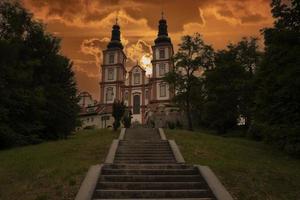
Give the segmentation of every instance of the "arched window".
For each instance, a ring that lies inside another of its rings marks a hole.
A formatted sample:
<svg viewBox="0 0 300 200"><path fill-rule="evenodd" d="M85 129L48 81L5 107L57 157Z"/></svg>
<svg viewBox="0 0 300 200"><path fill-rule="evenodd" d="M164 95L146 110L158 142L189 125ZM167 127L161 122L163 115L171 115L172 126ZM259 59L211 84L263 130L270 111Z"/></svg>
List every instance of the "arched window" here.
<svg viewBox="0 0 300 200"><path fill-rule="evenodd" d="M114 78L114 69L108 69L108 80L113 80Z"/></svg>
<svg viewBox="0 0 300 200"><path fill-rule="evenodd" d="M140 84L140 73L134 73L134 82L135 86L136 84Z"/></svg>
<svg viewBox="0 0 300 200"><path fill-rule="evenodd" d="M145 99L149 99L149 93L147 89L145 92Z"/></svg>
<svg viewBox="0 0 300 200"><path fill-rule="evenodd" d="M164 63L160 63L159 66L159 76L163 76L164 75L166 70L165 69L165 64Z"/></svg>
<svg viewBox="0 0 300 200"><path fill-rule="evenodd" d="M159 49L159 55L160 59L164 59L165 57L165 49Z"/></svg>
<svg viewBox="0 0 300 200"><path fill-rule="evenodd" d="M114 62L114 54L109 54L109 64L113 64Z"/></svg>
<svg viewBox="0 0 300 200"><path fill-rule="evenodd" d="M113 99L114 93L113 92L113 88L109 87L108 89L107 87L106 94L106 101L112 101Z"/></svg>
<svg viewBox="0 0 300 200"><path fill-rule="evenodd" d="M162 83L161 85L160 83L160 97L166 97L166 84Z"/></svg>
<svg viewBox="0 0 300 200"><path fill-rule="evenodd" d="M128 92L126 90L124 97L125 100L128 100Z"/></svg>

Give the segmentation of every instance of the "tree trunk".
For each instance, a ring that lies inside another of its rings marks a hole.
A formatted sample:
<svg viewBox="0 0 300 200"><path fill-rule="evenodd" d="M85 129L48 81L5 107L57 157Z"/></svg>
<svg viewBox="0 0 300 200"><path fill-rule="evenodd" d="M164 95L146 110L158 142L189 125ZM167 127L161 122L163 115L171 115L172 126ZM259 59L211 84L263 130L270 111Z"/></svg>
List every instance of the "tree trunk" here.
<svg viewBox="0 0 300 200"><path fill-rule="evenodd" d="M188 97L186 100L186 104L187 106L186 111L188 122L188 130L193 131L193 127L191 114L190 109L190 102Z"/></svg>

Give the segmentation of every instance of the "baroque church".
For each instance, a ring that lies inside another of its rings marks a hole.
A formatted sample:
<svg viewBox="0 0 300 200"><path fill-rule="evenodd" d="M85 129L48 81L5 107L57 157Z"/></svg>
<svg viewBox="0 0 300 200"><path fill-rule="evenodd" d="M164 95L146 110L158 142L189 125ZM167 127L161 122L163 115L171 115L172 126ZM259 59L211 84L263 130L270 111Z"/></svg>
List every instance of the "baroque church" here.
<svg viewBox="0 0 300 200"><path fill-rule="evenodd" d="M174 53L173 46L167 30L167 21L162 17L159 21L158 32L157 36L152 47L152 76L146 76L146 71L141 66L137 65L131 67L129 71L126 70L126 62L127 58L122 46L120 27L117 23L112 27L111 39L103 53L103 62L101 66L102 69L100 85L100 102L94 102L89 94L85 92L80 94L80 105L82 109L80 117L85 125L94 125L101 128L106 128L112 126L113 120L111 115L112 111L112 105L115 100L123 101L132 113L132 122L137 122L143 124L149 123L150 119L156 116L158 123L165 123L166 115L170 115L170 111L174 110L171 105L171 100L173 96L174 92L163 79L166 73L173 69L173 64L171 58ZM164 124L156 125L162 127Z"/></svg>

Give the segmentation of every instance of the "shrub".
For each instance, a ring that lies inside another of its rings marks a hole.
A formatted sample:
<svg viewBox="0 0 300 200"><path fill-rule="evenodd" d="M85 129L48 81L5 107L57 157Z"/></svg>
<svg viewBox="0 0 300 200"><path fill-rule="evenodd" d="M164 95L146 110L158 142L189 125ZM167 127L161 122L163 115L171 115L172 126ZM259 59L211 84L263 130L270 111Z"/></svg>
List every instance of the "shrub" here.
<svg viewBox="0 0 300 200"><path fill-rule="evenodd" d="M248 137L255 140L263 140L267 143L272 145L279 149L280 149L289 154L296 157L300 157L300 127L296 127L292 128L286 125L268 125L264 123L253 122L249 128L247 134Z"/></svg>
<svg viewBox="0 0 300 200"><path fill-rule="evenodd" d="M126 115L125 117L124 115L123 121L125 128L130 128L131 124L131 116Z"/></svg>
<svg viewBox="0 0 300 200"><path fill-rule="evenodd" d="M175 123L173 122L168 121L167 124L168 124L168 128L171 129L175 129Z"/></svg>
<svg viewBox="0 0 300 200"><path fill-rule="evenodd" d="M256 122L252 122L252 123L249 128L247 132L247 137L254 140L259 141L263 139L263 134L264 126L261 124Z"/></svg>
<svg viewBox="0 0 300 200"><path fill-rule="evenodd" d="M176 127L180 129L184 128L183 127L183 126L180 121L177 120L176 123Z"/></svg>
<svg viewBox="0 0 300 200"><path fill-rule="evenodd" d="M274 145L279 148L291 155L298 157L300 157L300 129L299 127L293 128L286 126L280 125L282 126L276 125L278 126L272 125L274 126L268 126L264 129L265 141L270 144Z"/></svg>
<svg viewBox="0 0 300 200"><path fill-rule="evenodd" d="M95 125L92 125L84 127L84 129L88 130L93 129L95 129Z"/></svg>

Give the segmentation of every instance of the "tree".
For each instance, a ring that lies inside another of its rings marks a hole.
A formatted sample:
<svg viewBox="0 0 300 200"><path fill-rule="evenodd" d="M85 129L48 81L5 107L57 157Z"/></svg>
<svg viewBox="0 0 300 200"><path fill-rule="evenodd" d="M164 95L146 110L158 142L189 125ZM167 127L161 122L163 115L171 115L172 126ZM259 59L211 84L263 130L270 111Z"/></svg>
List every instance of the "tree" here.
<svg viewBox="0 0 300 200"><path fill-rule="evenodd" d="M256 90L255 83L255 75L256 69L260 66L263 55L259 50L258 43L257 44L258 38L249 37L251 38L244 38L236 44L229 44L228 49L233 55L233 59L236 64L242 67L243 71L240 75L238 102L238 109L239 115L245 119L245 125L247 129L250 126L252 119L254 103L255 94Z"/></svg>
<svg viewBox="0 0 300 200"><path fill-rule="evenodd" d="M261 54L258 50L257 39L253 38L248 39L244 38L236 44L229 44L226 50L223 50L216 53L215 60L215 68L206 70L204 74L204 90L206 95L204 99L203 114L203 120L207 126L217 129L219 133L224 133L237 125L237 119L241 116L245 118L247 128L252 115L253 104L255 91L254 82L254 73L257 66L259 65Z"/></svg>
<svg viewBox="0 0 300 200"><path fill-rule="evenodd" d="M113 104L112 115L114 118L114 120L113 127L115 131L119 128L121 123L120 122L124 114L126 106L125 105L123 101L115 100Z"/></svg>
<svg viewBox="0 0 300 200"><path fill-rule="evenodd" d="M123 119L123 123L125 127L126 128L130 128L131 126L132 113L130 109L127 108L124 113Z"/></svg>
<svg viewBox="0 0 300 200"><path fill-rule="evenodd" d="M227 130L232 128L237 125L238 113L238 101L240 86L240 78L243 73L243 68L236 63L234 58L234 54L229 51L224 50L220 51L216 54L215 68L208 70L204 73L204 89L206 94L203 112L203 120L208 127L215 129L220 133L226 133Z"/></svg>
<svg viewBox="0 0 300 200"><path fill-rule="evenodd" d="M0 52L0 89L0 148L35 143L50 139L58 139L67 137L74 129L76 125L79 108L77 104L76 89L76 84L72 70L72 64L69 59L60 54L60 40L44 31L44 25L32 19L32 15L25 10L18 2L2 1L0 4Z"/></svg>
<svg viewBox="0 0 300 200"><path fill-rule="evenodd" d="M284 4L281 0L273 0L271 4L272 8L272 13L275 20L274 27L264 29L263 32L265 40L265 55L262 64L257 71L257 82L258 90L255 101L256 105L255 114L255 121L264 128L264 134L268 140L283 149L293 154L300 155L300 104L299 106L300 98L300 69L299 71L300 61L299 53L300 51L300 2L297 0L291 0L289 5Z"/></svg>
<svg viewBox="0 0 300 200"><path fill-rule="evenodd" d="M174 101L178 103L182 108L183 106L187 116L188 126L188 130L193 130L192 117L191 113L192 103L190 103L194 100L194 96L191 91L195 91L196 86L199 86L200 80L196 73L201 73L202 70L212 68L213 64L214 52L211 46L205 44L201 37L199 33L196 33L192 36L187 35L182 37L182 42L179 46L179 50L174 56L174 70L167 73L165 79L175 91Z"/></svg>

